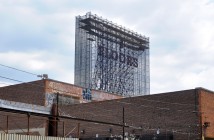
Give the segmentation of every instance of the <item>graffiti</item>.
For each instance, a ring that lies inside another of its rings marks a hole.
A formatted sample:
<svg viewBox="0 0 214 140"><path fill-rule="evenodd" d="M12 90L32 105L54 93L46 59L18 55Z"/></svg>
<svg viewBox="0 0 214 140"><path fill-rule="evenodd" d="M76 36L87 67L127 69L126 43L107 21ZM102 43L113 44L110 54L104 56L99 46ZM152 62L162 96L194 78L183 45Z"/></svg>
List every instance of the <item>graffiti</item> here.
<svg viewBox="0 0 214 140"><path fill-rule="evenodd" d="M92 100L91 90L89 89L84 89L82 93L83 99L86 100L90 100L88 101Z"/></svg>
<svg viewBox="0 0 214 140"><path fill-rule="evenodd" d="M52 106L54 102L55 99L56 101L56 94L50 93L51 94L47 93L45 95L45 106L49 107L53 107Z"/></svg>

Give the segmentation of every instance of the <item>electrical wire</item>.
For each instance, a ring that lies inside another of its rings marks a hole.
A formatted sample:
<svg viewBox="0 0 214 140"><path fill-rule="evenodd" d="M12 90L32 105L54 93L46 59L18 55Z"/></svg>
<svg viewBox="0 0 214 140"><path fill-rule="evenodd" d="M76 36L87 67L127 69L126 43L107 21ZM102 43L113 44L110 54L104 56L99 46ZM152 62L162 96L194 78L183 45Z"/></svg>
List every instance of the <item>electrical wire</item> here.
<svg viewBox="0 0 214 140"><path fill-rule="evenodd" d="M9 66L2 64L0 64L0 66L5 67L18 71L32 75L37 76L39 76L37 74L33 73L23 70Z"/></svg>
<svg viewBox="0 0 214 140"><path fill-rule="evenodd" d="M12 81L23 83L25 83L25 82L18 80L16 80L11 78L5 77L0 75L0 78L6 79Z"/></svg>

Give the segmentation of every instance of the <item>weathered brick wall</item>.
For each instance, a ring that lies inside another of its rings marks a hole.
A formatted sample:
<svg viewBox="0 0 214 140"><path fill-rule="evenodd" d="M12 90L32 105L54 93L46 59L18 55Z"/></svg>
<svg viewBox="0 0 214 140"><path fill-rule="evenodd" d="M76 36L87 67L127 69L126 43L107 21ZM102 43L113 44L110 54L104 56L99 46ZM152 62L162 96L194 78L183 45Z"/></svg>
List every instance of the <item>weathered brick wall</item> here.
<svg viewBox="0 0 214 140"><path fill-rule="evenodd" d="M83 104L68 106L60 106L60 115L74 116L74 117L92 120L99 121L109 122L113 123L122 124L123 116L123 106L125 111L125 123L130 126L134 126L125 130L129 134L133 133L137 135L148 134L154 135L159 127L161 134L174 134L174 140L191 140L200 139L200 125L199 127L200 120L197 111L198 113L198 95L195 89L192 90L189 90L160 94L129 98L99 102ZM80 130L85 130L85 134L81 134L81 137L95 137L97 133L99 136L106 137L110 136L109 129L112 128L112 135L122 135L122 127L115 127L115 126L99 124L95 123L80 122ZM77 126L77 122L70 120L66 126L66 130L71 130ZM59 127L60 132L62 132L62 126ZM141 127L144 129L136 129Z"/></svg>
<svg viewBox="0 0 214 140"><path fill-rule="evenodd" d="M64 137L63 136L63 121L64 123L64 133L66 137L70 137L70 136L74 137L78 137L78 122L79 124L79 137L82 138L95 138L97 133L99 136L100 137L109 137L112 135L117 135L118 133L122 134L122 127L120 127L109 125L94 123L79 121L64 119L60 119L60 121L58 127L58 136ZM110 129L112 129L111 133L110 130ZM84 130L84 134L83 132Z"/></svg>
<svg viewBox="0 0 214 140"><path fill-rule="evenodd" d="M75 97L76 99L80 99L82 95L82 88L77 86L75 86L71 84L61 82L53 80L48 80L50 79L46 80L45 79L45 83L46 87L45 85L46 89L45 87L45 93L57 93L69 96Z"/></svg>
<svg viewBox="0 0 214 140"><path fill-rule="evenodd" d="M113 94L101 91L97 90L92 90L92 101L103 101L108 100L119 99L124 98L122 96L115 94Z"/></svg>
<svg viewBox="0 0 214 140"><path fill-rule="evenodd" d="M20 102L24 103L40 105L44 105L45 101L44 86L44 81L42 80L38 80L40 81L28 82L30 83L25 83L14 85L3 87L0 88L0 99L12 101Z"/></svg>
<svg viewBox="0 0 214 140"><path fill-rule="evenodd" d="M115 99L119 99L123 97L115 94L113 94L97 90L91 90L91 100L89 100L83 99L83 92L84 88L71 84L66 83L58 81L47 79L49 80L45 80L45 93L58 93L63 96L66 97L71 97L73 101L74 100L76 101L73 103L77 103L77 100L80 103L84 103L97 101L110 100Z"/></svg>
<svg viewBox="0 0 214 140"><path fill-rule="evenodd" d="M28 130L28 117L26 113L26 115L22 114L14 113L7 113L3 111L0 111L0 132L5 133L6 133L8 129L8 133L26 134L27 134ZM29 131L31 135L47 135L47 120L49 119L42 117L30 116L29 121L29 127L30 131ZM8 126L7 124L8 122Z"/></svg>
<svg viewBox="0 0 214 140"><path fill-rule="evenodd" d="M214 93L210 91L203 89L199 89L200 95L200 112L202 116L201 115L202 123L203 126L204 122L209 122L210 124L210 126L205 129L202 129L206 131L204 131L204 135L207 137L214 138Z"/></svg>

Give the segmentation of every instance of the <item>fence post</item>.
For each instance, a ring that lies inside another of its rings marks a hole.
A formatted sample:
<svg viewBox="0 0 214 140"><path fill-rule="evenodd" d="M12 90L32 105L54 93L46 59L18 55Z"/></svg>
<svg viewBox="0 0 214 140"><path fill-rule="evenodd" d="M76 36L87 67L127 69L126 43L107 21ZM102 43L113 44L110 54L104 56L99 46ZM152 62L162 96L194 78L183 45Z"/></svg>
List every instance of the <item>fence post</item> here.
<svg viewBox="0 0 214 140"><path fill-rule="evenodd" d="M63 120L63 137L65 137L65 122Z"/></svg>
<svg viewBox="0 0 214 140"><path fill-rule="evenodd" d="M80 130L79 132L80 128L80 123L78 123L77 132L77 136L79 140L80 136L80 132L79 134Z"/></svg>
<svg viewBox="0 0 214 140"><path fill-rule="evenodd" d="M6 132L8 135L9 129L9 116L7 114L7 128Z"/></svg>
<svg viewBox="0 0 214 140"><path fill-rule="evenodd" d="M30 113L27 114L28 120L28 128L27 135L31 134L30 133Z"/></svg>

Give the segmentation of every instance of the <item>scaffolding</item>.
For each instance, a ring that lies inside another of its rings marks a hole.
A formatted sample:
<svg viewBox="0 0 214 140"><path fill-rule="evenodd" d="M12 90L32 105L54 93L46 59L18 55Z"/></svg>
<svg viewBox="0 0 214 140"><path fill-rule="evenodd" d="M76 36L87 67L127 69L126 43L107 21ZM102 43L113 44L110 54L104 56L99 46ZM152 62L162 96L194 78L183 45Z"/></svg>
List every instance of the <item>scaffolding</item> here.
<svg viewBox="0 0 214 140"><path fill-rule="evenodd" d="M126 28L115 24L107 20L92 14L90 12L85 15L76 17L75 47L75 84L86 88L93 89L101 90L106 92L113 93L128 97L133 96L147 95L150 91L149 50L149 38L148 38Z"/></svg>

